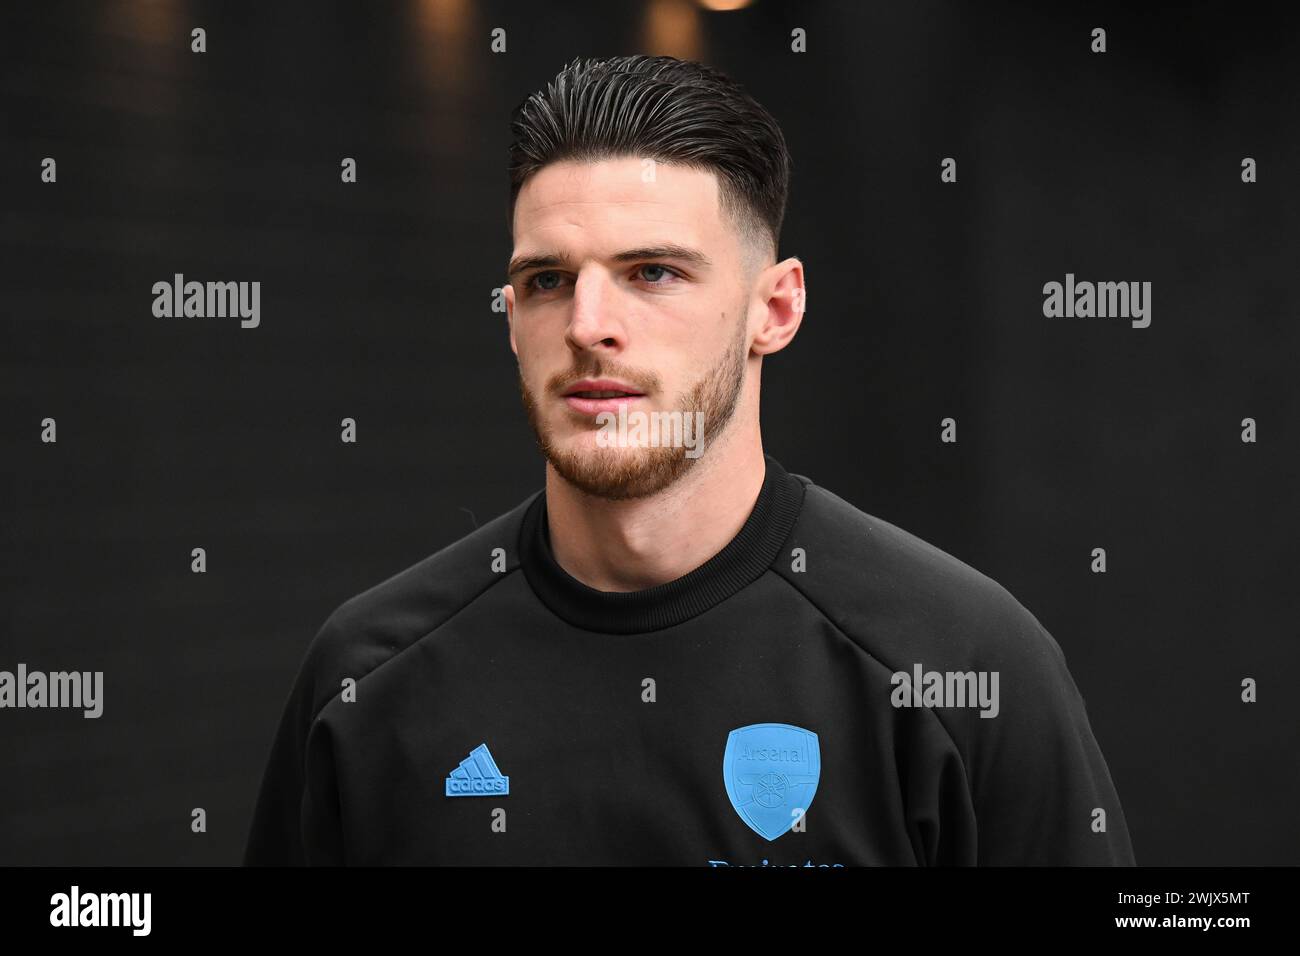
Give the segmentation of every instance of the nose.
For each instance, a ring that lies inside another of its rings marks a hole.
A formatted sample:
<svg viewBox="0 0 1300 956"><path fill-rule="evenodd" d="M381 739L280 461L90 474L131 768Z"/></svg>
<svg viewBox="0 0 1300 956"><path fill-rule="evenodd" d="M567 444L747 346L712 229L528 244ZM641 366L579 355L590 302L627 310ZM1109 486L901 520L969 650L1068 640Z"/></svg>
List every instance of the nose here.
<svg viewBox="0 0 1300 956"><path fill-rule="evenodd" d="M598 266L581 271L575 280L570 321L566 333L566 339L572 349L586 351L601 346L617 350L624 344L624 324L619 313L620 306L618 292L609 274Z"/></svg>

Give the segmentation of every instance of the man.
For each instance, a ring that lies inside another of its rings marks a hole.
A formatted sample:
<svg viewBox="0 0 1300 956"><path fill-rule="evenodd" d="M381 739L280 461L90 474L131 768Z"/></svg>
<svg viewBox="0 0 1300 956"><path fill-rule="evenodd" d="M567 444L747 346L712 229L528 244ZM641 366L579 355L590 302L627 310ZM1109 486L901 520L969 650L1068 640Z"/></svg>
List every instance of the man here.
<svg viewBox="0 0 1300 956"><path fill-rule="evenodd" d="M995 582L910 534L863 512L764 455L758 421L762 359L790 343L804 315L804 267L796 257L775 261L791 163L776 121L729 79L696 63L642 56L573 63L515 110L510 221L515 245L504 295L525 408L546 460L545 488L491 523L336 608L311 645L283 715L263 783L244 860L249 864L838 865L1133 864L1123 811L1059 646L1032 615Z"/></svg>

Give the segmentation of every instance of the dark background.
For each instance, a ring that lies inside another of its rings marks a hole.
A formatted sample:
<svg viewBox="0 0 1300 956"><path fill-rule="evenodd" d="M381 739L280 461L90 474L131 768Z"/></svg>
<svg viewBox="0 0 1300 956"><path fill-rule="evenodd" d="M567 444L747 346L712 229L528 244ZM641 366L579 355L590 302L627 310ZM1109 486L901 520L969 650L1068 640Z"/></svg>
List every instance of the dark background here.
<svg viewBox="0 0 1300 956"><path fill-rule="evenodd" d="M1297 670L1297 214L1300 180L1296 22L1257 8L1150 5L1145 12L1026 3L754 3L740 12L707 12L694 2L510 3L16 3L3 5L3 328L1 669L105 671L103 718L62 710L0 710L0 864L236 864L272 735L306 645L334 607L505 510L542 485L542 466L518 399L504 316L489 308L512 248L504 224L509 111L574 57L650 52L701 59L733 75L779 118L795 161L782 251L806 264L809 312L792 348L764 362L764 445L787 467L957 556L1007 587L1061 643L1121 796L1139 865L1300 863ZM261 327L241 330L237 319L155 319L151 285L178 272L197 280L262 281ZM1078 279L1153 282L1151 327L1134 330L1125 319L1044 319L1042 284ZM959 443L939 443L940 419L957 418ZM340 183L342 157L358 159L359 183ZM358 444L339 442L342 417L358 420ZM1092 27L1108 29L1108 53L1089 52ZM40 183L42 157L58 160L58 184ZM190 573L191 548L207 548L208 573ZM1242 678L1259 680L1259 703L1240 702ZM43 417L58 419L58 444L40 443ZM192 27L207 28L207 53L189 53ZM958 183L939 182L944 156L958 159ZM1090 573L1091 548L1107 549L1108 573ZM808 30L808 53L789 52L792 28ZM208 833L190 832L191 808L207 809ZM1241 183L1242 157L1257 159L1259 182ZM490 53L489 31L507 29L507 53ZM1246 416L1258 420L1258 444L1239 441Z"/></svg>

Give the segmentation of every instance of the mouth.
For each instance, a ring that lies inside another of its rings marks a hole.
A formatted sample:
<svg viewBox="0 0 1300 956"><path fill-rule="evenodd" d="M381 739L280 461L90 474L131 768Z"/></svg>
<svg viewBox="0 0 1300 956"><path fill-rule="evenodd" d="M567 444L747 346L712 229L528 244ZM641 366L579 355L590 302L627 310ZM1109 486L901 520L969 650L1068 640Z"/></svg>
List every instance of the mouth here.
<svg viewBox="0 0 1300 956"><path fill-rule="evenodd" d="M616 412L622 407L629 406L647 397L643 392L627 384L612 380L584 380L575 383L565 390L562 397L571 409L583 415L594 415L604 412Z"/></svg>

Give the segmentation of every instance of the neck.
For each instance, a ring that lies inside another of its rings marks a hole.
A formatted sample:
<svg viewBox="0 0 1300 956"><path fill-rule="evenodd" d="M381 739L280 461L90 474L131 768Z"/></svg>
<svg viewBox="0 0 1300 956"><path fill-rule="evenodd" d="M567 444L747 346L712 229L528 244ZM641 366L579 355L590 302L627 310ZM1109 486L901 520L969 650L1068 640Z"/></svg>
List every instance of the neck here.
<svg viewBox="0 0 1300 956"><path fill-rule="evenodd" d="M740 432L732 428L711 445L681 478L660 493L641 499L616 501L590 496L567 482L547 463L546 498L551 547L557 563L575 579L599 591L637 591L676 580L708 561L738 534L753 509L763 483L766 466L757 422Z"/></svg>

